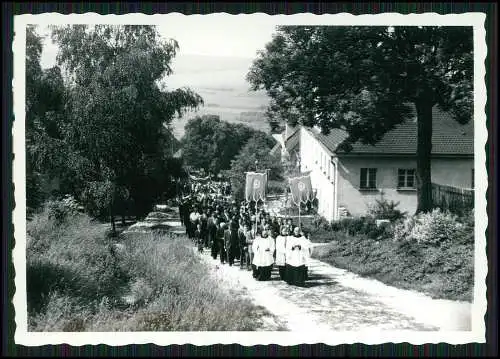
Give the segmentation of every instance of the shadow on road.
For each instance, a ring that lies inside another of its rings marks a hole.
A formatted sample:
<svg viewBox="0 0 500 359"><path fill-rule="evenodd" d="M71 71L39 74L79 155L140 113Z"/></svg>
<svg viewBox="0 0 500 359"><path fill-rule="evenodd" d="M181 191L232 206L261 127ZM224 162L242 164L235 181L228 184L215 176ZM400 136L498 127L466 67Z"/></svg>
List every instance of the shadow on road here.
<svg viewBox="0 0 500 359"><path fill-rule="evenodd" d="M329 280L331 281L320 281L322 282L316 281L306 281L304 285L305 288L309 288L321 286L331 286L340 284L338 282L334 280Z"/></svg>

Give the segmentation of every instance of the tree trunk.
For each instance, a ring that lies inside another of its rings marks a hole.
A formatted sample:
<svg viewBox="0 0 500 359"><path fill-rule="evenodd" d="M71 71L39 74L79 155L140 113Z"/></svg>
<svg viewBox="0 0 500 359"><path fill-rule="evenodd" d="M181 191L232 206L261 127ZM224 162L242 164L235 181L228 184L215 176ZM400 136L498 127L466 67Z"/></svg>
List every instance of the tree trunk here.
<svg viewBox="0 0 500 359"><path fill-rule="evenodd" d="M416 105L417 115L417 125L418 129L417 136L417 163L416 180L418 204L416 213L431 211L432 207L431 165L432 137L432 102L423 100L425 101L417 101Z"/></svg>
<svg viewBox="0 0 500 359"><path fill-rule="evenodd" d="M123 226L125 226L126 222L125 221L125 216L123 213L121 216L121 221Z"/></svg>
<svg viewBox="0 0 500 359"><path fill-rule="evenodd" d="M115 217L113 212L112 205L110 205L110 219L112 231L113 237L116 233L116 230Z"/></svg>

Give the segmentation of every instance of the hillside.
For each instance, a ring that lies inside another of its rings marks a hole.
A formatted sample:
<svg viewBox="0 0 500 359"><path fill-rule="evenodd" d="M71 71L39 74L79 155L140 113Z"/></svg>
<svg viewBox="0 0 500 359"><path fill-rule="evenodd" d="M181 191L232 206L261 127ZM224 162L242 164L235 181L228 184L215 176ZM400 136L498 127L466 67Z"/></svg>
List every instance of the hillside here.
<svg viewBox="0 0 500 359"><path fill-rule="evenodd" d="M198 111L189 113L172 123L174 134L178 139L184 135L184 126L188 119L197 115L210 114L219 115L221 120L233 123L244 123L256 129L269 131L269 126L264 117L264 112L269 100L265 93L250 91L250 87L245 78L252 61L248 58L203 56L199 55L180 55L174 59L173 66L174 74L166 79L167 88L189 87L202 96L205 103Z"/></svg>

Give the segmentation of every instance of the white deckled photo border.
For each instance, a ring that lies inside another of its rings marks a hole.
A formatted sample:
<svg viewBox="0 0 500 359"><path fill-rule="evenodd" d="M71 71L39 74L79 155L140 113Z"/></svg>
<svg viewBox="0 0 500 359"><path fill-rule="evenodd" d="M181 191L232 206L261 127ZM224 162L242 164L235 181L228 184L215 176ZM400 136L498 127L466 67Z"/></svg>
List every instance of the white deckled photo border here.
<svg viewBox="0 0 500 359"><path fill-rule="evenodd" d="M103 344L116 346L132 344L180 345L185 344L204 345L237 343L244 346L273 344L288 345L323 343L329 345L360 343L373 344L406 342L411 344L438 343L460 344L485 342L485 317L487 306L486 289L487 263L485 235L488 223L486 191L488 184L486 165L486 145L488 134L485 109L487 97L485 79L485 61L487 52L485 22L486 15L482 13L449 14L443 15L434 13L410 14L387 13L372 15L354 15L346 13L317 15L309 13L289 15L270 15L262 13L231 15L224 12L204 15L186 15L179 13L148 15L141 14L113 15L101 15L94 13L63 15L56 13L46 13L37 15L27 14L14 17L14 39L13 43L14 67L13 90L14 95L13 148L13 175L15 206L13 216L15 246L12 255L15 271L15 291L13 299L16 328L14 337L15 343L27 346L38 346L50 344L69 344L74 346ZM166 21L183 24L201 21L211 23L216 26L225 21L235 21L242 27L245 22L281 25L370 25L472 26L474 35L474 138L475 157L474 161L475 175L475 276L470 331L439 332L395 331L322 332L108 332L28 332L27 318L26 275L26 202L25 139L25 50L27 24L49 25L54 24L161 24Z"/></svg>

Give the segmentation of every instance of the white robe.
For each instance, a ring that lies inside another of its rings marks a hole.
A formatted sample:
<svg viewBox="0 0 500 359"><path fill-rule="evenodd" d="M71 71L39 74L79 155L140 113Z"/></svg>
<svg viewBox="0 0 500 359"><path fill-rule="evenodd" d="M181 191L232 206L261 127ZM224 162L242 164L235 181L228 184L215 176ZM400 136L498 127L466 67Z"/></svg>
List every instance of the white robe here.
<svg viewBox="0 0 500 359"><path fill-rule="evenodd" d="M301 253L303 260L304 265L307 266L308 266L310 257L311 257L312 246L310 240L308 239L304 236L302 236L301 239Z"/></svg>
<svg viewBox="0 0 500 359"><path fill-rule="evenodd" d="M292 235L287 237L286 250L286 264L294 267L298 267L306 264L306 258L304 249L308 250L306 241L305 237L301 236L302 237L296 237ZM295 246L300 246L300 249Z"/></svg>
<svg viewBox="0 0 500 359"><path fill-rule="evenodd" d="M276 250L276 257L275 261L276 265L281 266L285 266L286 260L286 248L287 236L278 235L275 240L276 244L275 246Z"/></svg>
<svg viewBox="0 0 500 359"><path fill-rule="evenodd" d="M253 264L258 267L264 267L271 266L274 262L273 254L275 247L273 238L269 236L265 238L259 236L255 238L255 239L252 245L252 249L254 253Z"/></svg>

